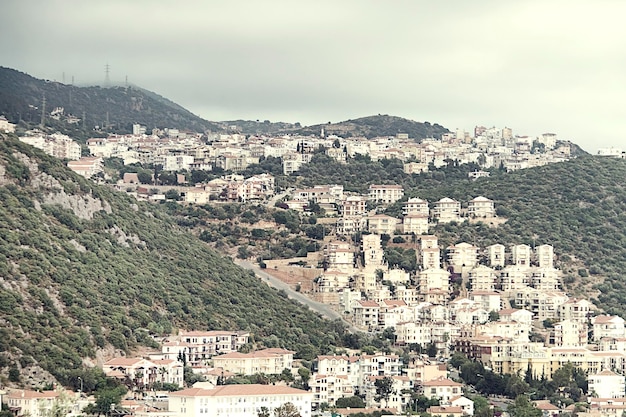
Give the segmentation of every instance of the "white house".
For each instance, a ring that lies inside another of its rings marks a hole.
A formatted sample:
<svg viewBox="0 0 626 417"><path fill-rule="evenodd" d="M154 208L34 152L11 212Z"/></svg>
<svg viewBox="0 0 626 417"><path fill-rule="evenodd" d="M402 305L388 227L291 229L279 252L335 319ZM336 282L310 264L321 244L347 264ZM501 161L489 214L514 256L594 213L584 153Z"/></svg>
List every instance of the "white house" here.
<svg viewBox="0 0 626 417"><path fill-rule="evenodd" d="M624 375L619 375L609 370L605 370L599 373L588 375L588 391L591 396L599 398L620 398L626 396L626 381Z"/></svg>

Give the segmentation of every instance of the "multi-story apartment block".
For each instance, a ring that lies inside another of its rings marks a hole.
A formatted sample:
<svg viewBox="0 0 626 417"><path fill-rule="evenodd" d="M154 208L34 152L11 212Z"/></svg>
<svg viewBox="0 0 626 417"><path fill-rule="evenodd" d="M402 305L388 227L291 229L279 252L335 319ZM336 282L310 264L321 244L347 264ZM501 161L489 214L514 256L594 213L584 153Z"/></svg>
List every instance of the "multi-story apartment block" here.
<svg viewBox="0 0 626 417"><path fill-rule="evenodd" d="M437 269L441 267L440 249L439 249L437 236L429 235L427 236L421 236L420 239L419 253L422 269Z"/></svg>
<svg viewBox="0 0 626 417"><path fill-rule="evenodd" d="M192 331L188 332L182 332L177 336L171 338L163 343L162 348L162 352L165 359L178 359L179 354L185 354L187 362L192 366L203 366L213 355L235 352L248 343L250 334L249 332L237 331Z"/></svg>
<svg viewBox="0 0 626 417"><path fill-rule="evenodd" d="M9 392L5 398L6 404L13 413L18 417L26 416L35 417L44 417L49 416L54 406L57 402L60 396L59 391L35 391L25 390L13 390Z"/></svg>
<svg viewBox="0 0 626 417"><path fill-rule="evenodd" d="M447 223L460 220L460 211L461 207L459 202L450 198L443 198L436 202L433 212L433 217L440 223Z"/></svg>
<svg viewBox="0 0 626 417"><path fill-rule="evenodd" d="M462 394L462 384L446 378L433 379L435 380L425 381L422 384L424 396L429 399L438 399L444 402L450 401L453 398Z"/></svg>
<svg viewBox="0 0 626 417"><path fill-rule="evenodd" d="M289 387L277 385L243 384L217 386L213 389L191 388L170 393L169 398L169 410L179 417L195 417L199 415L230 417L247 417L258 414L262 408L273 410L287 403L292 403L302 417L311 417L311 405L313 397L313 393Z"/></svg>
<svg viewBox="0 0 626 417"><path fill-rule="evenodd" d="M212 359L214 368L221 368L226 371L241 375L268 374L279 374L285 369L292 369L294 351L278 348L269 348L261 350L247 353L233 352L221 355L214 356Z"/></svg>
<svg viewBox="0 0 626 417"><path fill-rule="evenodd" d="M423 215L427 217L429 216L429 205L428 201L415 197L408 199L403 205L403 215L418 214Z"/></svg>
<svg viewBox="0 0 626 417"><path fill-rule="evenodd" d="M354 395L354 386L346 374L320 374L318 373L313 376L309 384L312 394L313 392L312 406L316 411L321 405L325 403L332 407L335 406L337 400L346 397L350 397Z"/></svg>
<svg viewBox="0 0 626 417"><path fill-rule="evenodd" d="M558 313L561 305L563 305L568 299L567 295L561 292L556 291L552 292L546 292L530 288L523 288L515 292L515 302L518 307L522 307L532 312L535 318L542 321L548 319L558 319Z"/></svg>
<svg viewBox="0 0 626 417"><path fill-rule="evenodd" d="M458 244L450 246L446 249L448 262L456 271L460 271L464 268L472 268L476 266L478 261L478 247L477 247L465 242L462 242Z"/></svg>
<svg viewBox="0 0 626 417"><path fill-rule="evenodd" d="M367 329L377 329L379 322L379 315L380 307L378 303L374 301L363 300L359 300L354 303L352 308L354 325L360 328Z"/></svg>
<svg viewBox="0 0 626 417"><path fill-rule="evenodd" d="M492 267L504 267L506 262L506 257L505 246L501 244L494 244L487 248L488 252L489 264Z"/></svg>
<svg viewBox="0 0 626 417"><path fill-rule="evenodd" d="M588 383L588 391L591 396L598 398L605 398L609 399L618 398L624 398L626 395L626 381L624 375L620 375L608 369L596 374L589 375L587 379Z"/></svg>
<svg viewBox="0 0 626 417"><path fill-rule="evenodd" d="M406 234L411 234L420 235L428 233L429 227L428 215L424 215L415 213L411 213L404 216L402 220L402 232Z"/></svg>
<svg viewBox="0 0 626 417"><path fill-rule="evenodd" d="M468 206L468 216L476 218L490 218L495 216L495 209L493 201L483 196L479 196L469 201Z"/></svg>
<svg viewBox="0 0 626 417"><path fill-rule="evenodd" d="M366 208L367 199L362 196L347 196L344 200L340 202L340 210L343 217L363 216L367 213Z"/></svg>
<svg viewBox="0 0 626 417"><path fill-rule="evenodd" d="M368 225L368 232L376 234L381 234L394 235L400 223L400 220L391 216L383 214L376 214L367 217Z"/></svg>
<svg viewBox="0 0 626 417"><path fill-rule="evenodd" d="M559 347L585 347L588 342L588 327L586 323L572 320L563 320L555 324L550 334L549 344Z"/></svg>
<svg viewBox="0 0 626 417"><path fill-rule="evenodd" d="M69 161L67 165L69 169L86 178L90 178L95 175L99 173L103 172L103 162L102 158L98 157L84 157L76 160Z"/></svg>
<svg viewBox="0 0 626 417"><path fill-rule="evenodd" d="M399 185L379 185L373 184L369 186L369 191L368 198L375 202L379 202L383 204L392 204L399 200L403 197L404 193L403 187Z"/></svg>
<svg viewBox="0 0 626 417"><path fill-rule="evenodd" d="M544 268L554 268L554 250L553 246L546 244L537 247L536 250L537 260L539 267Z"/></svg>
<svg viewBox="0 0 626 417"><path fill-rule="evenodd" d="M587 322L594 308L593 304L587 300L575 298L571 298L559 307L559 320L571 320L581 322Z"/></svg>
<svg viewBox="0 0 626 417"><path fill-rule="evenodd" d="M512 260L512 264L524 267L527 267L531 265L531 248L527 245L522 244L520 245L516 245L511 248Z"/></svg>
<svg viewBox="0 0 626 417"><path fill-rule="evenodd" d="M469 280L471 287L471 292L482 291L493 292L495 289L497 278L495 271L493 269L483 265L480 265L470 270L469 275Z"/></svg>
<svg viewBox="0 0 626 417"><path fill-rule="evenodd" d="M604 338L621 338L626 337L624 319L618 316L600 315L591 319L591 321L593 332L593 341L597 342Z"/></svg>

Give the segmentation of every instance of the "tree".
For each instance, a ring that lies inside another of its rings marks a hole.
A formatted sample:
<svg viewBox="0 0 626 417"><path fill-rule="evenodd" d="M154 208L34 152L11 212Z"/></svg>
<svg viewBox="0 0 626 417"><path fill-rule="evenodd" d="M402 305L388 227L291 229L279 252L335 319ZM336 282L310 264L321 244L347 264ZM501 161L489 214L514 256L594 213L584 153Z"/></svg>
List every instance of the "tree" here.
<svg viewBox="0 0 626 417"><path fill-rule="evenodd" d="M257 413L257 417L271 417L270 412L268 408L263 406L264 407L261 407Z"/></svg>
<svg viewBox="0 0 626 417"><path fill-rule="evenodd" d="M301 415L296 407L296 406L289 402L286 403L278 407L274 410L274 416L277 417L301 417Z"/></svg>
<svg viewBox="0 0 626 417"><path fill-rule="evenodd" d="M375 399L378 402L384 399L387 406L389 398L393 391L393 378L386 376L375 381L376 394Z"/></svg>
<svg viewBox="0 0 626 417"><path fill-rule="evenodd" d="M507 410L512 417L541 417L542 413L530 400L528 396L524 395L520 395L515 398L515 403L508 406Z"/></svg>
<svg viewBox="0 0 626 417"><path fill-rule="evenodd" d="M335 404L337 408L365 408L365 402L361 397L357 396L350 397L345 397L337 399L336 404Z"/></svg>

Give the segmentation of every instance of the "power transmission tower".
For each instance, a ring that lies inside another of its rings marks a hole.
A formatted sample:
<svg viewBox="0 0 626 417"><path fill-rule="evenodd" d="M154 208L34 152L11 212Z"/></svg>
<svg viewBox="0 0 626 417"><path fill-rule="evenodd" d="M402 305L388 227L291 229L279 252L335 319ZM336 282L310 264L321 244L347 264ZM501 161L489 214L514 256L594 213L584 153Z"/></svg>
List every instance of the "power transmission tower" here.
<svg viewBox="0 0 626 417"><path fill-rule="evenodd" d="M110 88L110 75L109 77L110 69L110 65L107 63L105 66L105 84L104 86L108 88L109 86Z"/></svg>
<svg viewBox="0 0 626 417"><path fill-rule="evenodd" d="M45 92L43 95L42 101L41 120L40 125L42 129L45 127L45 113L46 101Z"/></svg>

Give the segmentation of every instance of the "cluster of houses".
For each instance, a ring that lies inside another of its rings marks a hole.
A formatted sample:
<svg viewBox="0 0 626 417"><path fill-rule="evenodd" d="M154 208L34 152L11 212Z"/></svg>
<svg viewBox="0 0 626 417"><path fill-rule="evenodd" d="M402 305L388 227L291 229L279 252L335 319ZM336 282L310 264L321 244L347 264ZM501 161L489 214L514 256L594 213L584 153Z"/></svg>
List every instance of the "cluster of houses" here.
<svg viewBox="0 0 626 417"><path fill-rule="evenodd" d="M447 223L455 221L460 221L466 218L475 219L493 219L496 215L494 201L483 196L479 196L467 202L467 206L462 208L461 202L445 197L435 202L431 209L429 201L416 197L410 198L403 204L402 219L385 214L379 214L376 210L368 209L368 203L373 204L389 205L395 203L404 197L404 190L402 186L393 184L370 184L367 195L345 194L342 185L320 185L304 189L297 189L291 193L291 198L284 202L291 209L302 211L312 202L316 203L329 215L337 215L336 230L337 235L349 235L359 232L366 232L378 234L414 234L418 235L427 234L430 227L438 223Z"/></svg>
<svg viewBox="0 0 626 417"><path fill-rule="evenodd" d="M533 167L570 159L570 144L558 141L555 134L543 134L537 137L514 136L509 128L504 129L476 127L473 136L462 130L444 134L441 139L426 139L419 143L402 133L392 137L379 137L368 140L362 137L344 138L333 135L305 136L291 135L277 136L263 136L235 134L207 134L208 142L201 134L170 129L148 135L141 126L134 126L132 135L112 135L107 138L89 139L87 143L92 156L123 158L125 164L137 162L163 165L166 170L172 171L202 169L209 170L214 166L235 172L242 170L255 163L262 157L281 157L284 174L288 175L299 170L301 166L310 162L314 153L323 146L327 155L341 163L358 154L369 155L372 160L395 158L406 161L405 172L412 173L427 171L429 164L443 166L451 159L463 163L476 163L486 168L502 166L510 170Z"/></svg>

